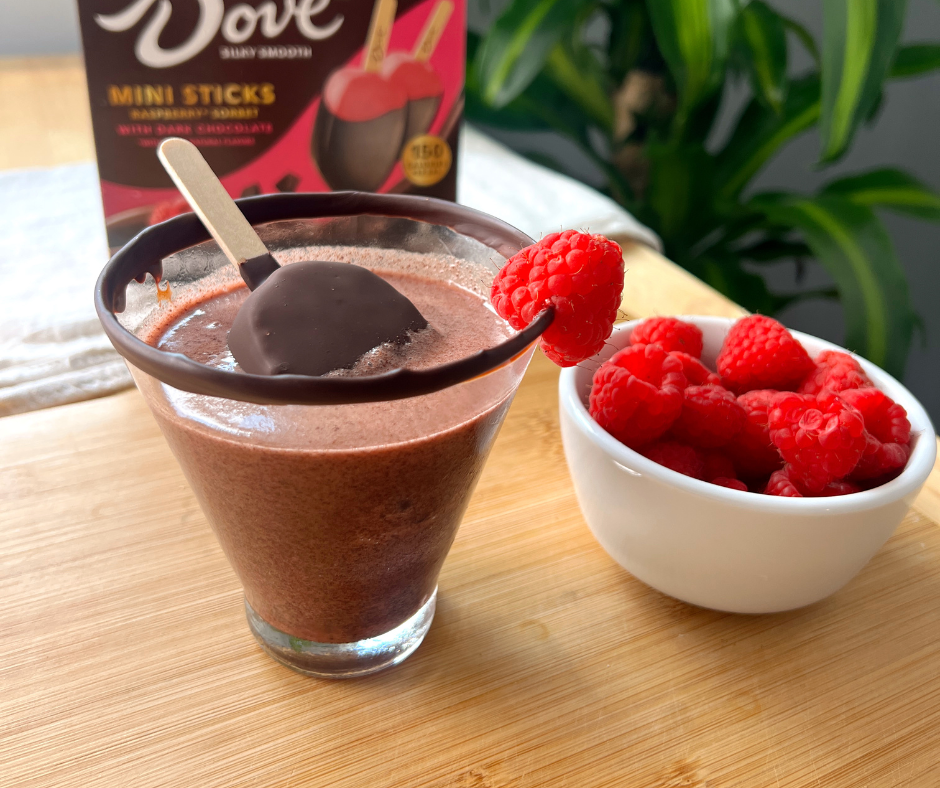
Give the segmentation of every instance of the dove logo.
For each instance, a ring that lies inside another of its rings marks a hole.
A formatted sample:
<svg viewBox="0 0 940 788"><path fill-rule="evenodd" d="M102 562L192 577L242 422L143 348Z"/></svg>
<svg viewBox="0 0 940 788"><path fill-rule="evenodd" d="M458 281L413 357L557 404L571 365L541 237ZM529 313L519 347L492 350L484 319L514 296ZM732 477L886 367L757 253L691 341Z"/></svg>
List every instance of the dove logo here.
<svg viewBox="0 0 940 788"><path fill-rule="evenodd" d="M156 3L156 10L139 35L135 47L135 55L141 64L154 68L167 68L181 64L196 56L208 46L220 31L225 41L236 44L242 43L258 30L267 38L277 38L293 20L302 35L312 41L324 40L334 35L344 22L342 14L335 14L329 22L321 26L312 20L328 9L331 0L284 0L283 8L279 10L275 0L267 0L256 7L243 3L234 6L226 12L223 0L198 0L199 16L195 27L187 39L178 46L166 49L160 46L159 39L173 12L172 0L135 0L128 7L114 14L95 16L96 24L109 32L125 32L138 24Z"/></svg>

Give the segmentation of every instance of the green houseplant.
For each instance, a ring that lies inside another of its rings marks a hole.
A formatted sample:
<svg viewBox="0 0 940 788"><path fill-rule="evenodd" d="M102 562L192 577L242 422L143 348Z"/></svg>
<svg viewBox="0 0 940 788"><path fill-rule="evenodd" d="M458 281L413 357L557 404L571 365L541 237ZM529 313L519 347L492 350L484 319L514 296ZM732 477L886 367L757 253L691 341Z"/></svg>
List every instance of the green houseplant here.
<svg viewBox="0 0 940 788"><path fill-rule="evenodd" d="M886 208L940 221L940 198L910 175L895 169L879 169L829 182L815 194L753 193L747 186L787 141L816 125L820 131L822 168L838 160L850 148L855 130L878 112L884 81L913 76L940 67L940 45L899 45L907 0L824 0L824 36L820 47L806 29L759 0L512 0L483 36L470 35L468 45L467 114L470 119L508 129L552 130L572 140L597 164L606 177L605 191L662 236L667 256L752 311L772 314L798 298L840 298L844 309L847 345L896 375L901 375L918 318L911 305L907 283L887 232L873 209ZM772 293L758 271L765 262L815 260L829 272L836 288L793 294ZM725 142L707 146L728 80L748 81L750 98ZM788 74L788 49L802 45L816 64L809 72L794 78Z"/></svg>

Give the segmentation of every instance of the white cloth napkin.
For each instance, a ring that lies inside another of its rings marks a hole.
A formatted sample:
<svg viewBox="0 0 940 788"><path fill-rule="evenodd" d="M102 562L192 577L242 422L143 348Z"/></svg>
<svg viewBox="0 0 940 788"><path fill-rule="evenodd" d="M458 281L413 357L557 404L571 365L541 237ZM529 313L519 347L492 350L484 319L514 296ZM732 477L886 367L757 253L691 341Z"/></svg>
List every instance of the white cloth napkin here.
<svg viewBox="0 0 940 788"><path fill-rule="evenodd" d="M93 286L108 256L96 167L91 162L46 169L0 171L0 416L103 396L133 385L129 373L101 330L92 305ZM572 228L632 238L659 249L659 238L612 201L580 183L528 161L468 126L463 134L459 158L458 201L504 219L536 239L549 232Z"/></svg>

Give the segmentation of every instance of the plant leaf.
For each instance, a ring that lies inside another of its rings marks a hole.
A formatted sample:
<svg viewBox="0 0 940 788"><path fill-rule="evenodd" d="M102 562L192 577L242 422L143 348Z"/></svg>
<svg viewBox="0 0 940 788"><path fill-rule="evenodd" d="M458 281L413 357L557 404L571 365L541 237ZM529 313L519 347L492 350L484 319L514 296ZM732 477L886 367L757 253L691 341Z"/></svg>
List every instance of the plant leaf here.
<svg viewBox="0 0 940 788"><path fill-rule="evenodd" d="M891 209L933 221L940 221L940 196L915 178L902 171L894 169L880 169L857 176L844 178L828 184L823 190L823 194L841 195L855 204Z"/></svg>
<svg viewBox="0 0 940 788"><path fill-rule="evenodd" d="M830 162L839 158L847 149L860 122L867 117L877 100L895 52L901 32L906 8L906 0L823 0L824 20L824 40L822 69L821 162Z"/></svg>
<svg viewBox="0 0 940 788"><path fill-rule="evenodd" d="M787 52L786 29L780 16L761 0L752 0L741 11L738 17L737 37L739 45L745 49L744 61L755 94L777 113L782 112L787 84Z"/></svg>
<svg viewBox="0 0 940 788"><path fill-rule="evenodd" d="M772 262L784 259L814 257L813 252L804 242L773 238L766 238L748 246L734 250L735 254L744 259L756 262Z"/></svg>
<svg viewBox="0 0 940 788"><path fill-rule="evenodd" d="M760 275L744 270L738 259L729 255L710 255L695 261L690 269L693 274L749 311L768 315L772 315L788 304L792 299L776 295L769 290L765 281Z"/></svg>
<svg viewBox="0 0 940 788"><path fill-rule="evenodd" d="M889 77L894 79L918 76L940 68L940 45L930 44L906 45L898 48L889 72Z"/></svg>
<svg viewBox="0 0 940 788"><path fill-rule="evenodd" d="M606 76L592 51L587 47L572 41L557 43L550 52L545 65L545 75L609 135L612 131L614 113Z"/></svg>
<svg viewBox="0 0 940 788"><path fill-rule="evenodd" d="M781 114L774 113L755 99L749 105L742 114L730 138L717 157L716 181L719 197L733 200L784 143L809 128L818 120L820 112L820 87L818 77L811 75L792 82Z"/></svg>
<svg viewBox="0 0 940 788"><path fill-rule="evenodd" d="M729 46L730 30L735 18L734 0L655 0L647 3L655 39L676 83L679 98L678 129L694 107L721 85Z"/></svg>
<svg viewBox="0 0 940 788"><path fill-rule="evenodd" d="M663 239L667 252L676 255L675 260L681 264L687 261L680 258L684 249L711 226L711 197L713 160L701 143L670 143L648 142L646 151L650 166L650 179L645 199L654 216L653 228Z"/></svg>
<svg viewBox="0 0 940 788"><path fill-rule="evenodd" d="M620 83L631 69L636 67L641 58L649 50L652 36L648 14L643 0L632 0L628 2L620 2L604 7L609 16L611 29L608 47L608 59L610 73L615 82Z"/></svg>
<svg viewBox="0 0 940 788"><path fill-rule="evenodd" d="M810 198L782 195L766 195L753 198L751 206L762 209L773 222L791 226L800 232L818 260L834 279L840 294L846 326L846 345L898 377L902 376L916 318L909 295L905 277L885 228L868 206L856 204L839 195L826 195Z"/></svg>
<svg viewBox="0 0 940 788"><path fill-rule="evenodd" d="M570 33L578 16L588 7L594 4L594 0L513 0L488 31L478 52L473 67L477 70L483 102L497 108L504 106L521 93L542 69L551 50L565 35Z"/></svg>
<svg viewBox="0 0 940 788"><path fill-rule="evenodd" d="M821 57L815 40L808 30L804 26L792 19L781 14L777 14L786 29L794 34L800 41L816 63L817 69L821 69Z"/></svg>
<svg viewBox="0 0 940 788"><path fill-rule="evenodd" d="M465 91L465 106L464 111L467 119L499 128L520 131L545 131L553 128L542 116L537 107L533 106L531 101L527 101L524 93L498 110L485 103L482 98L478 76L475 69L469 67L466 72ZM481 37L468 30L467 39L467 61L472 62L481 42Z"/></svg>

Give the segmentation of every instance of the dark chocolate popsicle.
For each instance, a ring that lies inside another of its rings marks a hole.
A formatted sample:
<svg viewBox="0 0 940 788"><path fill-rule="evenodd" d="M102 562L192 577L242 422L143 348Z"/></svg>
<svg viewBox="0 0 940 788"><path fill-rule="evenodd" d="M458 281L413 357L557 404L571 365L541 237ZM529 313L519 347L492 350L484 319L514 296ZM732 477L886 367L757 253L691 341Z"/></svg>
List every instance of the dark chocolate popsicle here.
<svg viewBox="0 0 940 788"><path fill-rule="evenodd" d="M397 52L387 56L382 65L382 74L390 83L399 87L407 96L407 121L404 138L405 143L417 136L427 134L437 114L443 97L444 89L442 80L431 64L430 59L442 36L453 10L453 3L449 0L440 0L428 18L419 36L412 53Z"/></svg>
<svg viewBox="0 0 940 788"><path fill-rule="evenodd" d="M333 72L327 80L316 117L312 142L312 154L325 181L334 190L376 191L384 183L399 157L408 120L408 102L406 93L398 86L391 83L378 72L346 67Z"/></svg>
<svg viewBox="0 0 940 788"><path fill-rule="evenodd" d="M393 53L387 57L383 65L383 74L388 81L403 91L407 96L407 118L404 135L405 142L428 132L437 114L443 95L443 84L438 74L428 62L415 60L412 56L406 53Z"/></svg>
<svg viewBox="0 0 940 788"><path fill-rule="evenodd" d="M405 91L385 78L381 72L397 7L397 0L376 0L364 50L362 68L348 66L335 70L326 80L317 114L311 144L312 155L324 179L333 190L377 191L387 179L399 157L402 148L408 116L408 98Z"/></svg>
<svg viewBox="0 0 940 788"><path fill-rule="evenodd" d="M256 290L250 294L237 313L228 336L229 348L239 365L247 372L255 374L301 374L317 376L349 367L370 350L390 342L402 344L409 340L409 332L427 328L427 322L411 301L383 279L365 268L347 263L309 261L292 264L278 269Z"/></svg>

